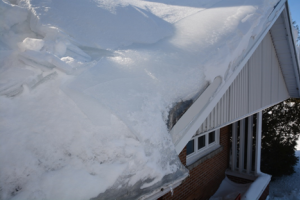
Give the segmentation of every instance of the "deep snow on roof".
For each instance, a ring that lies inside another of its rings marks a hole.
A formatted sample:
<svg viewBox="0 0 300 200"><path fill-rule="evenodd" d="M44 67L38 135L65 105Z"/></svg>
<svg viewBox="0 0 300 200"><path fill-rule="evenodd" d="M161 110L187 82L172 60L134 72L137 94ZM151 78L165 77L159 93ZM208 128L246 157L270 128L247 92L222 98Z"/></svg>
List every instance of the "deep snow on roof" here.
<svg viewBox="0 0 300 200"><path fill-rule="evenodd" d="M0 7L0 155L0 199L89 199L95 197L112 198L138 198L161 186L186 176L187 172L178 159L166 125L169 110L174 102L194 98L203 87L217 76L221 76L225 81L248 50L249 46L269 24L268 17L279 0L200 0L160 0L145 1L133 0L71 0L42 0L0 0Z"/></svg>

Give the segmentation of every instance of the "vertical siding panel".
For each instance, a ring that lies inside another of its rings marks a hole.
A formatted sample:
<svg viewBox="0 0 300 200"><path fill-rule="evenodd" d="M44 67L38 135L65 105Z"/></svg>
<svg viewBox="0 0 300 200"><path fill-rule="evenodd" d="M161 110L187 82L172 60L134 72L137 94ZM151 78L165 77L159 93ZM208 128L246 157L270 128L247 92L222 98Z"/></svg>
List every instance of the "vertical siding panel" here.
<svg viewBox="0 0 300 200"><path fill-rule="evenodd" d="M246 90L245 89L246 82L245 77L245 66L244 69L242 71L242 99L241 110L241 114L242 116L246 114L245 109L246 104L245 103Z"/></svg>
<svg viewBox="0 0 300 200"><path fill-rule="evenodd" d="M234 85L231 85L230 88L230 100L229 105L230 103L230 108L231 112L228 112L230 116L230 121L233 120L233 113L234 107L233 109L234 100L233 96L235 95L233 95L234 91Z"/></svg>
<svg viewBox="0 0 300 200"><path fill-rule="evenodd" d="M280 70L279 77L279 89L278 87L279 91L279 101L285 100L285 99L289 98L289 94L285 84L285 82L282 74Z"/></svg>
<svg viewBox="0 0 300 200"><path fill-rule="evenodd" d="M232 91L233 95L231 101L232 99L232 108L231 106L232 110L229 112L233 114L232 115L231 119L232 121L235 117L235 110L236 106L235 108L236 102L236 98L235 100L236 92L236 86L234 83L232 86Z"/></svg>
<svg viewBox="0 0 300 200"><path fill-rule="evenodd" d="M208 121L207 126L207 132L210 128L211 121L211 117L212 113L211 112L207 119L208 119L207 123Z"/></svg>
<svg viewBox="0 0 300 200"><path fill-rule="evenodd" d="M224 119L225 119L227 114L228 114L226 111L226 102L225 104L226 100L226 97L225 99L226 96L223 98L223 102L222 103L223 107L221 108L222 110L222 115L223 113L221 122L222 124L226 122L225 121ZM224 94L226 95L226 93Z"/></svg>
<svg viewBox="0 0 300 200"><path fill-rule="evenodd" d="M270 54L269 67L269 71L270 69L269 74L270 79L269 82L270 86L269 87L270 92L269 95L270 95L269 98L269 104L272 103L272 89L273 89L272 85L272 81L273 67L272 68L273 64L273 52L274 48L272 40L270 33L268 33L269 37Z"/></svg>
<svg viewBox="0 0 300 200"><path fill-rule="evenodd" d="M217 127L218 125L217 121L218 117L218 108L217 107L218 103L215 108L214 117L214 123L213 127Z"/></svg>
<svg viewBox="0 0 300 200"><path fill-rule="evenodd" d="M251 103L250 98L251 94L250 85L250 80L249 75L250 77L249 73L250 73L249 67L249 63L248 61L246 65L247 69L247 85L248 83L247 88L248 92L247 101L248 102L247 109L247 113L250 113L250 109L252 101Z"/></svg>
<svg viewBox="0 0 300 200"><path fill-rule="evenodd" d="M253 100L252 102L253 94L252 90L253 85L251 84L253 84L252 77L252 67L250 59L247 63L248 63L248 74L249 90L249 94L248 101L249 99L249 104L248 108L249 106L248 112L251 112L253 109Z"/></svg>
<svg viewBox="0 0 300 200"><path fill-rule="evenodd" d="M255 74L255 70L254 63L252 58L250 58L249 63L250 73L250 77L251 83L250 81L251 91L251 95L250 99L251 103L251 113L254 109L254 104L255 106L254 98L255 94L254 96L255 80L256 77L254 76ZM254 52L254 54L253 57L255 54Z"/></svg>
<svg viewBox="0 0 300 200"><path fill-rule="evenodd" d="M236 118L241 115L242 107L242 70L241 73L239 75L238 83L239 87L238 98L238 102L237 113Z"/></svg>
<svg viewBox="0 0 300 200"><path fill-rule="evenodd" d="M255 110L260 108L261 106L262 100L261 96L262 96L262 64L262 45L263 44L259 45L258 51L256 55L256 71L257 81L256 85L257 91L257 95L255 95L255 100L256 104L255 106Z"/></svg>
<svg viewBox="0 0 300 200"><path fill-rule="evenodd" d="M265 52L267 49L267 36L262 42L262 50L261 54L262 52L261 63L261 73L262 81L264 84L262 86L261 100L262 106L265 104L267 93L266 95L267 90L266 85L265 83L267 82L266 77L267 63L267 59L268 55L267 52Z"/></svg>
<svg viewBox="0 0 300 200"><path fill-rule="evenodd" d="M236 84L237 80L235 80L234 85L234 90L233 88L234 94L234 98L233 96L234 100L234 106L233 104L234 108L234 112L233 119L232 119L233 121L236 117L236 113L237 103L237 97L238 93L237 95L238 85Z"/></svg>
<svg viewBox="0 0 300 200"><path fill-rule="evenodd" d="M219 126L220 125L219 120L219 115L220 117L219 113L220 109L219 108L220 103L222 99L221 97L221 100L217 103L216 108L216 126Z"/></svg>
<svg viewBox="0 0 300 200"><path fill-rule="evenodd" d="M251 78L252 94L251 98L252 106L251 111L254 111L255 109L256 102L255 101L255 97L256 93L255 91L256 85L256 81L257 77L256 74L256 70L255 63L253 57L256 55L256 51L253 56L250 60L251 66Z"/></svg>
<svg viewBox="0 0 300 200"><path fill-rule="evenodd" d="M276 55L276 53L274 49L272 47L272 101L277 103L278 99L279 94L278 96L279 79L279 69L277 65L276 58L277 60Z"/></svg>
<svg viewBox="0 0 300 200"><path fill-rule="evenodd" d="M210 127L211 130L214 126L214 109L211 114L211 118Z"/></svg>
<svg viewBox="0 0 300 200"><path fill-rule="evenodd" d="M262 81L263 87L262 96L262 105L263 107L268 105L270 104L271 88L271 74L272 54L272 46L271 39L269 34L268 33L266 37L263 41L263 48L262 55L263 53L262 60Z"/></svg>
<svg viewBox="0 0 300 200"><path fill-rule="evenodd" d="M198 128L198 133L201 133L202 131L203 124L202 123L199 129Z"/></svg>
<svg viewBox="0 0 300 200"><path fill-rule="evenodd" d="M230 105L231 99L230 101L229 89L226 95L226 112L227 110L226 115L226 119L225 117L226 121L223 122L225 123L225 122L230 120L229 113L230 115L230 109L231 111Z"/></svg>
<svg viewBox="0 0 300 200"><path fill-rule="evenodd" d="M239 76L238 76L235 82L235 94L234 99L235 97L235 105L234 106L235 110L234 115L234 120L236 118L237 114L237 106L239 102L238 103L239 93L238 95L239 88L239 84L237 84Z"/></svg>
<svg viewBox="0 0 300 200"><path fill-rule="evenodd" d="M235 110L234 119L237 117L238 107L239 102L240 104L239 97L240 99L239 91L239 87L240 85L238 84L239 82L240 75L239 77L238 75L235 81L235 97L234 97L236 102L234 106L235 106Z"/></svg>
<svg viewBox="0 0 300 200"><path fill-rule="evenodd" d="M249 103L249 94L250 96L249 91L249 75L248 70L249 72L249 66L247 62L246 65L245 74L246 84L247 82L246 87L246 91L247 89L246 94L246 99L245 112L248 113L249 113L249 105L248 107Z"/></svg>
<svg viewBox="0 0 300 200"><path fill-rule="evenodd" d="M244 109L245 101L245 77L244 79L245 75L244 77L245 68L243 68L241 76L241 86L242 84L241 95L242 95L241 98L242 98L241 105L241 116L245 115Z"/></svg>
<svg viewBox="0 0 300 200"><path fill-rule="evenodd" d="M222 114L221 116L222 110L221 104L219 101L218 106L218 125L221 125L221 118ZM221 102L223 99L222 97Z"/></svg>
<svg viewBox="0 0 300 200"><path fill-rule="evenodd" d="M235 120L239 114L239 110L241 101L241 95L240 88L241 90L240 78L240 76L241 78L240 73L235 84L237 85L237 92L236 97L237 101L236 105Z"/></svg>
<svg viewBox="0 0 300 200"><path fill-rule="evenodd" d="M206 120L205 129L206 132L208 130L209 118L209 116Z"/></svg>
<svg viewBox="0 0 300 200"><path fill-rule="evenodd" d="M221 100L220 106L219 109L220 116L219 123L222 124L223 124L223 123L222 119L225 117L223 117L224 113L223 111L224 111L223 107L224 109L224 95Z"/></svg>
<svg viewBox="0 0 300 200"><path fill-rule="evenodd" d="M261 47L261 44L258 49L258 51L259 53L256 53L256 56L254 58L255 64L254 68L255 66L255 75L254 75L256 79L255 82L256 92L254 96L254 103L255 101L254 110L256 110L259 106L260 97L259 99L256 97L261 95L261 88L259 88L260 83L261 79L261 72L258 66L260 63L261 59L258 55L261 52L259 51Z"/></svg>
<svg viewBox="0 0 300 200"><path fill-rule="evenodd" d="M255 76L255 65L253 57L254 57L256 53L256 51L250 59L249 62L250 74L250 78L251 94L250 98L251 104L251 110L250 110L251 112L255 110L255 100L254 102L255 94L256 80L254 80L258 77Z"/></svg>
<svg viewBox="0 0 300 200"><path fill-rule="evenodd" d="M247 71L247 63L243 70L243 84L244 82L243 87L243 107L242 105L243 111L243 115L246 115L247 114L248 100L248 86Z"/></svg>
<svg viewBox="0 0 300 200"><path fill-rule="evenodd" d="M229 117L229 113L227 109L228 109L229 101L227 101L228 99L229 96L230 98L230 87L225 94L224 99L223 106L224 104L224 109L221 110L224 110L223 116L224 116L222 120L221 121L222 125L223 124L227 121L225 120L230 120Z"/></svg>

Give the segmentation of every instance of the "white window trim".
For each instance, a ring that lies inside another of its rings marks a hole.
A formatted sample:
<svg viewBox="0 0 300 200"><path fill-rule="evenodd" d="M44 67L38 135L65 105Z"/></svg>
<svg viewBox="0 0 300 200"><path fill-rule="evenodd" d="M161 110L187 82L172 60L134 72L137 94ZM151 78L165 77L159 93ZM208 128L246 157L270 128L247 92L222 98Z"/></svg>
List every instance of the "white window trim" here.
<svg viewBox="0 0 300 200"><path fill-rule="evenodd" d="M211 152L220 147L220 129L216 129L216 130L205 132L193 137L191 140L194 140L194 152L186 156L186 164L187 166L192 164L198 160L202 157L206 155ZM198 150L198 138L202 136L205 135L205 147L202 148ZM209 133L214 131L215 133L215 140L213 143L209 144L208 145L209 139Z"/></svg>

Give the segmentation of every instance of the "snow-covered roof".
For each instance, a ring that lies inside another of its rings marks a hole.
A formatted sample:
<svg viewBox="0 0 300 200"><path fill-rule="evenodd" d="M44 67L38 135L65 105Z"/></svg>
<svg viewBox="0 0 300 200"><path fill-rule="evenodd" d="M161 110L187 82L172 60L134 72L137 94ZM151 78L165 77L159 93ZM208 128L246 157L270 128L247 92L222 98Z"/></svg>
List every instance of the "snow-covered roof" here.
<svg viewBox="0 0 300 200"><path fill-rule="evenodd" d="M173 0L154 0L150 1L132 0L117 0L113 1L97 0L74 0L70 1L40 0L0 0L0 146L0 194L2 199L90 199L96 197L103 199L107 198L124 199L140 198L160 188L186 177L188 172L180 163L166 125L169 110L175 102L195 98L203 88L217 77L221 77L224 83L260 34L269 24L268 18L279 0L246 0L242 2L238 0L191 0L187 1Z"/></svg>

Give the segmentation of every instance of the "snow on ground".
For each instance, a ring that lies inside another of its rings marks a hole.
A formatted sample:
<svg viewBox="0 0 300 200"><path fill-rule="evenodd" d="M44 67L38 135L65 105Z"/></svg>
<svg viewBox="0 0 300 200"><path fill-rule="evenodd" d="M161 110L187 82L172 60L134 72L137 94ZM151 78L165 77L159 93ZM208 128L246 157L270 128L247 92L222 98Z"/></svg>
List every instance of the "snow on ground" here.
<svg viewBox="0 0 300 200"><path fill-rule="evenodd" d="M168 111L174 102L193 98L207 82L211 82L217 75L226 79L254 41L269 23L268 18L278 0L227 0L191 0L187 1L155 0L150 1L124 0L107 1L103 0L59 0L0 0L0 178L0 199L75 199L90 199L109 189L126 192L137 183L139 190L153 187L161 181L166 175L177 174L173 179L185 176L187 172L183 169L177 156L166 126Z"/></svg>
<svg viewBox="0 0 300 200"><path fill-rule="evenodd" d="M242 197L249 188L251 184L250 183L246 184L239 184L232 181L226 176L225 176L218 189L214 194L209 200L221 200L226 199L224 200L235 199L240 193Z"/></svg>
<svg viewBox="0 0 300 200"><path fill-rule="evenodd" d="M270 183L270 200L299 200L300 198L300 163L298 162L298 163L295 167L295 171L297 172L290 176L286 176L279 178L274 181ZM295 152L297 156L300 157L300 152L299 150Z"/></svg>

